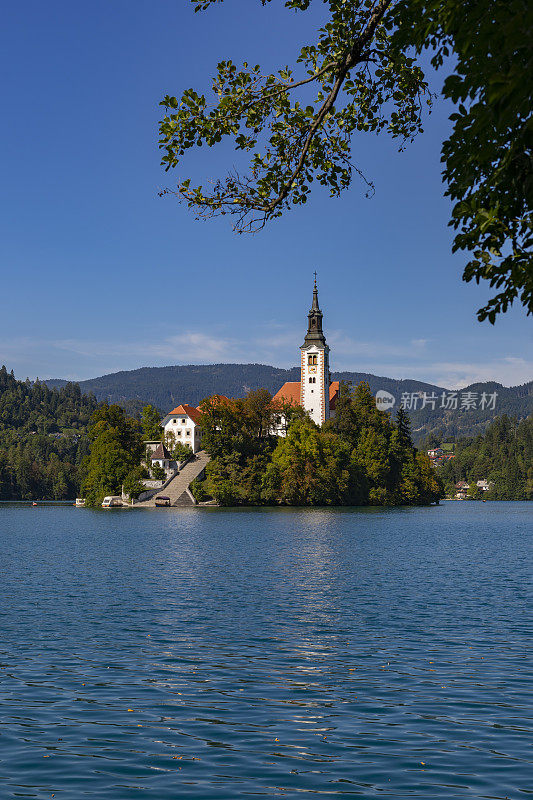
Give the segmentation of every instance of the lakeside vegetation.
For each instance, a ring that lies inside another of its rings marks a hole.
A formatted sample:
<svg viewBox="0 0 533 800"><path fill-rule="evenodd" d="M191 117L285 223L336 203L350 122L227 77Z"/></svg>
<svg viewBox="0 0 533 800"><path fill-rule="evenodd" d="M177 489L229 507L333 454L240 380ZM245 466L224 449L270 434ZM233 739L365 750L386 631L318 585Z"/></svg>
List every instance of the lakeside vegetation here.
<svg viewBox="0 0 533 800"><path fill-rule="evenodd" d="M469 483L472 489L471 496L488 500L533 500L533 414L521 421L502 415L494 420L483 435L458 440L455 446L455 457L438 468L438 473L445 485L447 496L454 496L456 482L463 481ZM477 481L485 479L494 484L490 490L482 493L476 492L475 485Z"/></svg>
<svg viewBox="0 0 533 800"><path fill-rule="evenodd" d="M264 389L251 392L244 398L221 403L215 395L202 402L203 447L213 456L205 479L190 486L198 501L213 498L222 505L354 505L414 505L434 502L444 495L454 496L456 482L465 481L473 485L484 478L494 485L481 496L488 500L533 500L533 414L521 421L504 414L494 420L484 434L455 441L455 458L435 470L426 457L413 446L407 415L400 409L395 420L379 410L366 382L354 388L342 382L335 417L319 429L298 406L273 405L270 393ZM143 464L144 440L162 438L159 413L152 407L146 407L138 421L118 405L98 404L94 396L82 394L77 383L51 390L43 382L18 381L4 366L0 370L0 500L71 499L83 493L90 505L98 506L105 494L120 494L122 489L137 497L148 474ZM281 420L287 436L272 435Z"/></svg>
<svg viewBox="0 0 533 800"><path fill-rule="evenodd" d="M204 414L201 421L203 447L213 457L206 469L206 480L192 486L197 500L213 497L220 505L421 505L437 502L443 497L443 487L427 456L418 452L412 442L407 414L400 410L394 422L387 414L378 410L368 384L362 383L353 390L347 383L342 383L334 416L319 429L298 406L276 406L266 389L251 392L242 400L222 402L215 396L204 401L200 407ZM273 432L283 419L287 435L278 438Z"/></svg>
<svg viewBox="0 0 533 800"><path fill-rule="evenodd" d="M43 382L18 381L3 365L0 369L0 500L22 500L40 498L61 500L75 497L79 489L81 463L89 450L86 429L91 416L97 408L97 402L93 395L82 393L78 385L69 383L59 389L50 389Z"/></svg>
<svg viewBox="0 0 533 800"><path fill-rule="evenodd" d="M144 489L143 480L149 476L141 461L144 455L144 435L141 422L127 415L123 408L117 405L109 405L104 403L92 415L87 433L90 444L90 452L83 461L81 467L81 490L85 498L87 506L99 506L106 495L120 495L123 487L125 492L133 497L138 496Z"/></svg>

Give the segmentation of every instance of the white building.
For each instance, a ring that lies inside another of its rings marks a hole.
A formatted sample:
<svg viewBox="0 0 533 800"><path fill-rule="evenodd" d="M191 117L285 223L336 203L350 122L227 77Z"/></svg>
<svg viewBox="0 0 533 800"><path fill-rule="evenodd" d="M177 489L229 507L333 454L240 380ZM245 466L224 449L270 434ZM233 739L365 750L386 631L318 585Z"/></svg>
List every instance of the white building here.
<svg viewBox="0 0 533 800"><path fill-rule="evenodd" d="M156 448L151 451L150 460L152 465L156 464L165 469L167 473L175 469L176 463L167 449L164 444L160 442Z"/></svg>
<svg viewBox="0 0 533 800"><path fill-rule="evenodd" d="M301 352L301 380L297 382L286 382L274 396L275 400L301 405L306 410L313 421L320 426L329 418L334 408L339 389L339 382L332 382L329 365L329 350L322 327L323 314L319 306L315 272L312 306L308 314L308 330L303 344L300 348Z"/></svg>
<svg viewBox="0 0 533 800"><path fill-rule="evenodd" d="M199 422L202 414L200 410L187 404L181 404L172 411L162 420L162 424L165 434L172 434L174 441L179 442L190 447L194 453L201 449L201 432L199 426Z"/></svg>

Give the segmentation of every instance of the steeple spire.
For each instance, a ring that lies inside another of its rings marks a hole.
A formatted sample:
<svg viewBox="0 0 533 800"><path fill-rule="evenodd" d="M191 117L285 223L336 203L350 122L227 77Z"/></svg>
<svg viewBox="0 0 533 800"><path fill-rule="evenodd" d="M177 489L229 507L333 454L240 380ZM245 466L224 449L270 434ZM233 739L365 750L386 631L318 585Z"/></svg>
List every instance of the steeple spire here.
<svg viewBox="0 0 533 800"><path fill-rule="evenodd" d="M311 308L308 314L308 330L304 342L304 346L312 344L320 344L325 347L326 341L322 329L322 312L319 307L317 281L317 274L315 270L314 275L314 281L313 296Z"/></svg>
<svg viewBox="0 0 533 800"><path fill-rule="evenodd" d="M317 272L315 270L314 275L314 280L313 299L311 309L311 311L316 311L320 312L318 301L317 277Z"/></svg>

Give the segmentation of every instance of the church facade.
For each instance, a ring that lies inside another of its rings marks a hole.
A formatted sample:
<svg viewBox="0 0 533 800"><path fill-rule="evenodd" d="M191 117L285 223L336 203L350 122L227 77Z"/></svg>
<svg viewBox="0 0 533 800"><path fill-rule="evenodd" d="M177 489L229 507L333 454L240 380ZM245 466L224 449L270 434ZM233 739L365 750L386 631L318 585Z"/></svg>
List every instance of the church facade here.
<svg viewBox="0 0 533 800"><path fill-rule="evenodd" d="M301 405L315 423L320 426L334 413L335 403L339 390L339 383L331 381L329 356L330 352L323 330L323 314L319 306L317 285L315 276L312 304L308 314L308 327L304 341L300 348L301 354L301 378L299 382L286 382L274 396L275 400Z"/></svg>

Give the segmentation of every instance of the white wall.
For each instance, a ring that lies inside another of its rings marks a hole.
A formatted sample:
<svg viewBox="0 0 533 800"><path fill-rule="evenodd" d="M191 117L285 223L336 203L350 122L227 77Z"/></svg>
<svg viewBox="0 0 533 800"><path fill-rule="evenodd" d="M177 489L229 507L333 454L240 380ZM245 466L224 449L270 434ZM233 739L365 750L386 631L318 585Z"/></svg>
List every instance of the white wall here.
<svg viewBox="0 0 533 800"><path fill-rule="evenodd" d="M189 446L196 453L200 446L200 432L199 428L191 418L187 415L173 416L164 424L164 429L165 433L173 433L177 441L181 442L185 445Z"/></svg>
<svg viewBox="0 0 533 800"><path fill-rule="evenodd" d="M316 424L322 425L325 420L329 418L329 347L321 348L315 345L301 349L301 395L302 405ZM316 356L316 364L309 364L309 356Z"/></svg>

